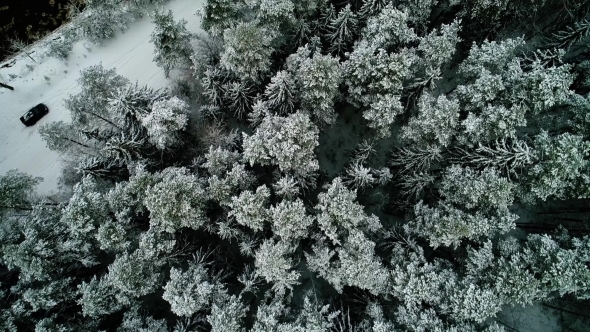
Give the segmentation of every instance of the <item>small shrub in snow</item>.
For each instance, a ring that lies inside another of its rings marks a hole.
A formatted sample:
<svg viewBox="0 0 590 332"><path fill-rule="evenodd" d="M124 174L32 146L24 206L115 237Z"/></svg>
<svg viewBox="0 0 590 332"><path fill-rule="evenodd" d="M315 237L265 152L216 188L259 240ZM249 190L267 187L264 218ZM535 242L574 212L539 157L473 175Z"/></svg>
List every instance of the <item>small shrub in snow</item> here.
<svg viewBox="0 0 590 332"><path fill-rule="evenodd" d="M72 50L73 45L75 41L74 38L73 32L67 30L63 35L53 39L49 43L49 49L47 53L48 56L52 56L62 60L66 60Z"/></svg>

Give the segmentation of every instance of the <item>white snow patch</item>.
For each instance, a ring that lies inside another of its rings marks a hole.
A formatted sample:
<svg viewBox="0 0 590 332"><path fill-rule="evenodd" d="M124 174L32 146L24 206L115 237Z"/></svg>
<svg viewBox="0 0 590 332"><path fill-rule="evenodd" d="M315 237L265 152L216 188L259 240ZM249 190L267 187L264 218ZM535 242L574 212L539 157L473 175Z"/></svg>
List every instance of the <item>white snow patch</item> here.
<svg viewBox="0 0 590 332"><path fill-rule="evenodd" d="M141 20L130 24L128 30L123 33L119 32L115 38L104 41L102 46L92 45L85 41L76 43L71 53L65 62L54 58L37 59L37 64L27 57L16 58L16 62L12 67L0 69L0 81L15 87L14 92L0 87L0 175L12 169L45 178L38 188L39 193L47 194L57 189L57 180L61 171L60 157L57 153L50 151L38 133L39 125L53 121L69 121L70 117L69 111L63 106L63 100L70 95L78 92L77 80L81 69L101 63L106 68L115 68L117 73L127 78L132 82L138 81L140 85L147 85L156 88L162 88L171 84L170 80L165 78L163 71L152 62L154 51L153 46L149 41L154 27L149 17L144 16ZM166 10L171 9L176 20L184 19L188 22L186 28L193 33L200 32L200 18L193 14L203 5L204 0L173 0L162 7ZM40 103L46 104L51 111L33 127L26 127L18 120L27 110Z"/></svg>

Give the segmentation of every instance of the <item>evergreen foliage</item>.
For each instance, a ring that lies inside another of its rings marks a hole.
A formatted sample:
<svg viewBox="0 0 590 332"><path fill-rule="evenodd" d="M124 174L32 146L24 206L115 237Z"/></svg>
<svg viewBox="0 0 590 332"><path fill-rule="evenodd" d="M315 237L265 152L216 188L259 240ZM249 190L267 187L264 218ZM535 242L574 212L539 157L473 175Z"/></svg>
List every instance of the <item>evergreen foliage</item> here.
<svg viewBox="0 0 590 332"><path fill-rule="evenodd" d="M11 211L25 210L30 209L35 187L39 184L42 179L33 177L24 173L21 173L16 170L10 170L4 175L0 177L0 210L2 214Z"/></svg>
<svg viewBox="0 0 590 332"><path fill-rule="evenodd" d="M146 188L144 203L151 215L150 224L154 227L158 228L163 231L173 233L178 229L182 227L199 228L206 220L205 211L204 211L207 199L207 194L205 189L199 178L192 174L185 168L167 168L161 174L161 180L157 183Z"/></svg>
<svg viewBox="0 0 590 332"><path fill-rule="evenodd" d="M188 105L183 101L176 97L170 99L157 101L152 106L151 112L141 118L141 123L146 129L150 141L156 146L161 149L169 148L175 145L179 145L179 133L186 128L188 120L186 113L188 113Z"/></svg>
<svg viewBox="0 0 590 332"><path fill-rule="evenodd" d="M182 87L166 91L135 84L100 64L81 70L78 93L64 99L72 120L43 124L38 131L50 149L62 155L68 165L60 193L49 195L35 192L41 179L12 170L0 175L0 331L136 331L297 332L474 331L535 330L518 324L513 305L525 305L529 313L547 305L561 315L553 321L565 330L588 320L582 315L590 295L590 236L588 232L590 121L587 1L546 0L523 3L517 1L353 0L344 2L323 0L208 0L197 10L204 33L197 37L166 10L153 13L155 62ZM157 0L118 1L86 0L85 22L51 46L51 53L63 57L79 31L93 40L107 38ZM190 63L192 76L177 77L177 71Z"/></svg>
<svg viewBox="0 0 590 332"><path fill-rule="evenodd" d="M187 22L184 20L175 23L171 10L166 13L154 12L152 20L156 27L151 36L150 42L154 44L155 51L154 62L164 69L166 77L168 77L171 69L187 61L191 53L190 42L191 35L185 27Z"/></svg>
<svg viewBox="0 0 590 332"><path fill-rule="evenodd" d="M244 144L244 153L243 158L252 165L255 163L277 165L282 172L292 175L299 179L307 179L319 170L319 165L314 150L318 145L318 137L319 131L306 113L298 112L285 117L270 115L265 117L252 135L243 134Z"/></svg>
<svg viewBox="0 0 590 332"><path fill-rule="evenodd" d="M341 71L338 59L327 55L322 55L316 52L312 53L309 48L299 48L297 52L288 58L289 70L293 72L297 83L302 109L312 114L318 124L334 124L336 116L334 112L334 100L338 95L338 90L341 80Z"/></svg>
<svg viewBox="0 0 590 332"><path fill-rule="evenodd" d="M265 74L270 70L271 62L271 54L273 53L272 42L274 38L273 31L254 22L241 22L234 27L226 29L223 35L225 43L225 49L221 56L221 63L225 69L229 70L248 79L257 80L261 75Z"/></svg>

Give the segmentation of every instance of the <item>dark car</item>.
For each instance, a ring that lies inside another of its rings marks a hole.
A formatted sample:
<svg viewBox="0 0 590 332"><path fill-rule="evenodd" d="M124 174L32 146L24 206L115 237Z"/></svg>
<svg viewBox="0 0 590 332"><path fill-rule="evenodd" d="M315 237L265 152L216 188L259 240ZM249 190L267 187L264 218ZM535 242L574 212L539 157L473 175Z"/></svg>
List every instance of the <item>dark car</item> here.
<svg viewBox="0 0 590 332"><path fill-rule="evenodd" d="M33 125L40 119L47 114L48 114L49 110L47 106L41 103L37 105L31 109L22 116L21 115L20 120L24 125L29 126Z"/></svg>

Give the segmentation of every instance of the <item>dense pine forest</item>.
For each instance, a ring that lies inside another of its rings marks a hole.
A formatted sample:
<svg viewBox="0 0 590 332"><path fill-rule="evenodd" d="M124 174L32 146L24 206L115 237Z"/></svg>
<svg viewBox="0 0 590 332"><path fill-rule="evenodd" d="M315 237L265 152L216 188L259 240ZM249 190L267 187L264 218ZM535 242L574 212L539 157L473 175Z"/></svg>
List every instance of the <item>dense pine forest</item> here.
<svg viewBox="0 0 590 332"><path fill-rule="evenodd" d="M96 41L112 36L143 9L156 26L150 38L155 48L154 60L175 83L172 88L159 90L130 80L101 65L83 68L78 84L81 90L63 101L71 113L71 122L50 122L38 128L48 147L64 158L59 195L42 196L34 188L43 180L14 170L0 176L0 331L46 331L255 332L524 331L502 317L517 308L536 308L556 317L563 331L590 331L590 41L590 1L581 0L208 0L193 9L202 19L202 34L189 33L183 21L157 6L164 1L87 0L88 20L55 44L55 56L67 57L74 35ZM529 325L526 331L545 331L541 325ZM121 11L123 3L137 9Z"/></svg>

